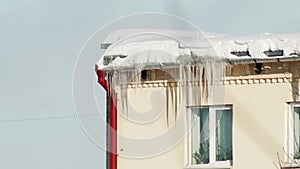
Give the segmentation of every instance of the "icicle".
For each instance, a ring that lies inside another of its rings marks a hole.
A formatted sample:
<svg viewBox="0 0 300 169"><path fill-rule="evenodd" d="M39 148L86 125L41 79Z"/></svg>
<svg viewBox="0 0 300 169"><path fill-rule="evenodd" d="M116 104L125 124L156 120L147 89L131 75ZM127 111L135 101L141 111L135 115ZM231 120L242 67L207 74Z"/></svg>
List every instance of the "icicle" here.
<svg viewBox="0 0 300 169"><path fill-rule="evenodd" d="M177 98L177 87L175 83L174 86L171 86L171 90L172 106L172 112L174 112L174 122L176 126L177 115L178 111L177 113L177 105L178 107Z"/></svg>
<svg viewBox="0 0 300 169"><path fill-rule="evenodd" d="M179 107L178 98L178 92L177 87L179 86L176 86L173 88L175 96L174 97L174 103L175 117L175 126L176 124L178 112L178 105Z"/></svg>
<svg viewBox="0 0 300 169"><path fill-rule="evenodd" d="M183 78L184 84L183 83L184 87L184 94L185 104L188 105L189 105L189 97L188 82L189 84L188 79L188 70L187 66L184 66L183 72L184 70L183 76L184 80Z"/></svg>
<svg viewBox="0 0 300 169"><path fill-rule="evenodd" d="M112 73L108 73L108 78L109 86L108 84L109 89L108 87L109 93L110 95L112 92L112 85L113 87L112 80Z"/></svg>
<svg viewBox="0 0 300 169"><path fill-rule="evenodd" d="M180 104L179 102L180 106L187 105L186 104L186 81L185 70L185 66L181 63L179 66L179 89L180 95L179 100L180 98ZM189 115L188 113L184 114L186 115L186 124L190 123L189 122ZM182 113L181 110L182 112L181 106L180 108L180 113Z"/></svg>
<svg viewBox="0 0 300 169"><path fill-rule="evenodd" d="M200 96L201 98L200 85L200 81L202 80L200 74L200 66L198 63L195 67L195 82L196 80L195 84L196 82L195 87L195 105L199 105L201 104L199 100L201 100Z"/></svg>
<svg viewBox="0 0 300 169"><path fill-rule="evenodd" d="M175 95L174 97L175 93L174 87L175 88L173 85L173 82L172 85L169 86L170 95L171 103L170 101L171 107L171 111L169 112L175 112L171 114L173 115L174 113L175 118L174 120L176 125L176 118L177 114L175 106L176 106L175 99Z"/></svg>
<svg viewBox="0 0 300 169"><path fill-rule="evenodd" d="M122 103L121 101L122 106L121 104L122 108L122 111L126 116L128 119L128 111L127 107L128 103L128 93L127 95L128 91L127 93L128 87L127 89L127 84L126 82L128 81L125 81L125 84L121 85L121 96L120 96Z"/></svg>
<svg viewBox="0 0 300 169"><path fill-rule="evenodd" d="M181 101L183 101L183 97L182 99L183 93L183 66L181 63L179 66L179 87L180 93L181 99L180 97Z"/></svg>
<svg viewBox="0 0 300 169"><path fill-rule="evenodd" d="M196 104L196 96L197 98L196 89L196 81L197 79L195 77L196 70L196 66L193 64L191 67L191 79L192 85L191 83L192 87L192 99L193 103L192 101L192 106L195 106Z"/></svg>
<svg viewBox="0 0 300 169"><path fill-rule="evenodd" d="M199 65L199 86L200 96L199 94L200 98L199 96L199 101L198 105L201 105L202 99L204 95L202 94L204 93L203 88L204 88L203 83L205 79L203 77L203 71L204 73L203 69L203 65Z"/></svg>
<svg viewBox="0 0 300 169"><path fill-rule="evenodd" d="M188 105L191 106L192 106L193 102L192 97L193 93L192 92L192 78L191 73L192 75L191 66L192 65L188 65L188 71L187 69L188 77L188 82L187 80L188 84Z"/></svg>
<svg viewBox="0 0 300 169"><path fill-rule="evenodd" d="M136 97L141 97L142 95L142 87L141 74L142 68L141 70L140 66L135 65L135 73L134 77L135 91L134 90Z"/></svg>
<svg viewBox="0 0 300 169"><path fill-rule="evenodd" d="M166 115L167 123L167 127L169 127L169 114L170 116L169 109L169 88L170 87L166 86Z"/></svg>

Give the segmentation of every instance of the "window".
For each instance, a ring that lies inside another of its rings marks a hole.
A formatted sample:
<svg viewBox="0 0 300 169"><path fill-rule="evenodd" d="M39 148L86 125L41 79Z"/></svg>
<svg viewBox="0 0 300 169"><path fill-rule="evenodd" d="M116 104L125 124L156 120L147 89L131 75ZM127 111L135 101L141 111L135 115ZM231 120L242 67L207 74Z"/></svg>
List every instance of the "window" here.
<svg viewBox="0 0 300 169"><path fill-rule="evenodd" d="M142 70L141 73L141 78L144 82L145 81L149 79L149 74L151 73L147 70Z"/></svg>
<svg viewBox="0 0 300 169"><path fill-rule="evenodd" d="M299 146L300 140L300 103L290 103L290 112L289 116L290 123L288 123L289 125L289 132L288 130L289 136L289 154L291 154L292 155L294 159L300 159L300 144Z"/></svg>
<svg viewBox="0 0 300 169"><path fill-rule="evenodd" d="M225 167L230 167L230 164L233 158L232 155L232 106L209 106L204 107L192 107L193 119L193 123L191 137L191 147L190 145L191 153L191 165L202 165L214 167L220 166Z"/></svg>
<svg viewBox="0 0 300 169"><path fill-rule="evenodd" d="M239 57L246 56L251 56L248 50L246 51L234 51L230 52L230 53Z"/></svg>
<svg viewBox="0 0 300 169"><path fill-rule="evenodd" d="M283 56L284 52L283 50L272 50L270 49L267 51L262 52L269 57Z"/></svg>

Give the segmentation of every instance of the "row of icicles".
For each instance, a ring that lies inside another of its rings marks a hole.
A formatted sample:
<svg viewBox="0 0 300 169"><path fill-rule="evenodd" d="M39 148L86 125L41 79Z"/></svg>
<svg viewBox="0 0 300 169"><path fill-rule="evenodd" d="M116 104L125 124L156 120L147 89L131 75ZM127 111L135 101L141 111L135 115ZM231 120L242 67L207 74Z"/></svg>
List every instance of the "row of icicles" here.
<svg viewBox="0 0 300 169"><path fill-rule="evenodd" d="M176 83L177 85L173 86L167 85L166 88L165 101L166 99L166 109L167 123L169 123L169 117L171 113L173 113L176 121L179 111L182 110L180 106L190 107L188 106L198 106L209 103L212 95L213 95L212 85L218 85L220 81L224 78L225 74L226 63L213 60L207 60L193 64L180 64L174 67L170 68L161 69L159 70L164 71L170 75L174 79L166 79L167 81L171 81ZM133 69L129 70L114 70L107 74L109 84L118 92L118 112L126 117L131 112L128 112L128 85L131 84L135 85L134 91L137 95L142 93L142 88L140 84L144 83L141 78L141 72L143 69L137 66Z"/></svg>

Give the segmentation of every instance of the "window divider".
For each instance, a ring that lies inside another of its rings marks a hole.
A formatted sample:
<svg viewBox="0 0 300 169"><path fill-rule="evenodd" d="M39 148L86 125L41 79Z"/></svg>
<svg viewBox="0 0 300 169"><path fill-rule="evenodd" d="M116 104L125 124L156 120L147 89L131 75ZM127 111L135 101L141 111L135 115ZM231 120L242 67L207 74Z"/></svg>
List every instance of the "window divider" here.
<svg viewBox="0 0 300 169"><path fill-rule="evenodd" d="M209 144L210 142L209 146L210 150L209 151L209 156L210 158L209 163L215 163L216 161L216 141L215 143L216 137L216 132L215 134L216 126L216 109L214 108L210 108L209 111L209 119L210 117L209 124L210 127L209 131L210 129L209 137L210 135L209 140Z"/></svg>

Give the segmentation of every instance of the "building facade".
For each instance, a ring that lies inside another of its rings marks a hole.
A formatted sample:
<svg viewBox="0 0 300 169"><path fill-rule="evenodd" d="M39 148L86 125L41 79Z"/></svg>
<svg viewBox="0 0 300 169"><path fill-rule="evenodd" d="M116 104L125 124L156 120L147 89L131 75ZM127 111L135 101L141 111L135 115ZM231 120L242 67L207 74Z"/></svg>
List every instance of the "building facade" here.
<svg viewBox="0 0 300 169"><path fill-rule="evenodd" d="M152 41L151 47L145 47L140 54L126 52L126 50L110 50L98 64L97 71L102 73L110 87L108 91L111 97L110 104L115 103L116 109L116 131L109 137L114 140L110 148L114 149L109 159L112 163L109 168L127 169L154 168L160 169L169 168L175 169L226 168L238 169L296 167L300 156L300 116L299 87L300 59L297 52L298 38L283 35L279 38L266 36L257 38L249 37L238 41L247 42L246 48L237 48L233 45L223 45L225 49L229 48L231 57L221 57L217 59L206 58L180 61L175 63L169 59L149 64L149 57L158 60L157 55L170 55L165 52L172 49L156 47ZM148 55L147 59L141 61L145 63L141 68L140 61L129 68L127 61L137 60L141 55ZM225 44L237 40L234 38L218 38L214 41ZM199 58L197 54L205 51L188 52L184 51L183 55L179 53L176 57L188 57L186 53ZM286 44L274 45L274 41L286 38ZM123 64L112 64L123 59ZM259 40L262 47L253 44ZM225 51L216 49L216 55ZM163 43L163 41L157 41L154 43ZM211 46L215 46L213 41Z"/></svg>

